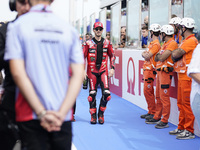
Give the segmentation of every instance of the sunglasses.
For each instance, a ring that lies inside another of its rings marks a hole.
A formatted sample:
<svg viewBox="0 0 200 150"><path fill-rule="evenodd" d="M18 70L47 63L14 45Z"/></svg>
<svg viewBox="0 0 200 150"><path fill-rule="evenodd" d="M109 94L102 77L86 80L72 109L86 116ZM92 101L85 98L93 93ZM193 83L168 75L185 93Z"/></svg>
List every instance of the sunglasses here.
<svg viewBox="0 0 200 150"><path fill-rule="evenodd" d="M102 28L95 28L96 31L99 31L97 30L101 31L104 29Z"/></svg>

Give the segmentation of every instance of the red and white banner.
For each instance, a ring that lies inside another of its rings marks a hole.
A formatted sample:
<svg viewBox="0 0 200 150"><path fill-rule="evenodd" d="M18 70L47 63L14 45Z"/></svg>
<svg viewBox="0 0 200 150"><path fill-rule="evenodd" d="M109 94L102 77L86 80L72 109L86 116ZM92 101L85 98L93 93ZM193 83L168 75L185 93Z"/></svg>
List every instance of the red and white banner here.
<svg viewBox="0 0 200 150"><path fill-rule="evenodd" d="M122 51L120 50L115 50L115 54L116 58L115 63L115 72L114 76L110 78L110 88L111 92L112 92L121 97L122 97Z"/></svg>

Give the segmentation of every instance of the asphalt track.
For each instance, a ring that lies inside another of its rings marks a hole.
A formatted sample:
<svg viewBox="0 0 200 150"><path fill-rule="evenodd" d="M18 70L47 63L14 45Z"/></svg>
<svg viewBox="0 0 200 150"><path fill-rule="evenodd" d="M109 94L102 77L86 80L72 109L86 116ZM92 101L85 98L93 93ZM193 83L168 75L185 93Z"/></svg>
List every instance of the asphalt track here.
<svg viewBox="0 0 200 150"><path fill-rule="evenodd" d="M99 124L93 125L90 124L89 104L87 100L88 94L88 90L81 90L81 91L77 99L76 114L75 116L76 122L73 123L73 143L77 150L200 150L200 138L196 137L195 139L189 140L177 140L175 136L167 134L169 131L173 130L177 127L170 123L169 128L161 129L156 129L154 126L156 125L149 125L145 123L145 120L140 118L140 115L146 113L146 111L127 101L121 98L114 94L111 95L112 97L107 106L105 114L105 123L102 125ZM101 95L101 91L102 90L98 89L97 98L97 107L100 101Z"/></svg>

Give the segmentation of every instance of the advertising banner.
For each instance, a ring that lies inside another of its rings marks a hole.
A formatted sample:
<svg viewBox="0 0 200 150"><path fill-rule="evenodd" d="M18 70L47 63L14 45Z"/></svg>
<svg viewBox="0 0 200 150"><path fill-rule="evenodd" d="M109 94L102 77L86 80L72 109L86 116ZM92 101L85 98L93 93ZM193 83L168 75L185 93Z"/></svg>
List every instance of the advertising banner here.
<svg viewBox="0 0 200 150"><path fill-rule="evenodd" d="M115 63L115 72L114 76L110 78L110 88L111 92L112 92L121 97L122 97L122 51L120 50L116 50L115 53L116 58Z"/></svg>

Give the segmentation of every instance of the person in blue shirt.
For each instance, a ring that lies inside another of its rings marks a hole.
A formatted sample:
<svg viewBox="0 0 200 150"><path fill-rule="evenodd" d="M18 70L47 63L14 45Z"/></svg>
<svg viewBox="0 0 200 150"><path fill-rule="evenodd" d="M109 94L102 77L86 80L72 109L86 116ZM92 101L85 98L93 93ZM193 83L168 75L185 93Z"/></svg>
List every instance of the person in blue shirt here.
<svg viewBox="0 0 200 150"><path fill-rule="evenodd" d="M141 44L142 48L147 48L148 46L148 27L147 26L143 26L141 30L142 36L142 46Z"/></svg>
<svg viewBox="0 0 200 150"><path fill-rule="evenodd" d="M70 150L72 141L72 132L71 121L73 114L72 108L79 92L84 78L84 61L83 54L76 29L54 14L50 6L53 0L29 0L30 5L32 6L29 12L20 17L14 22L8 25L6 48L4 59L9 62L11 73L15 82L18 87L16 93L16 101L15 105L16 113L16 120L19 126L23 146L28 149L41 150L45 150L49 149L54 150ZM73 72L71 77L69 80L69 66Z"/></svg>

